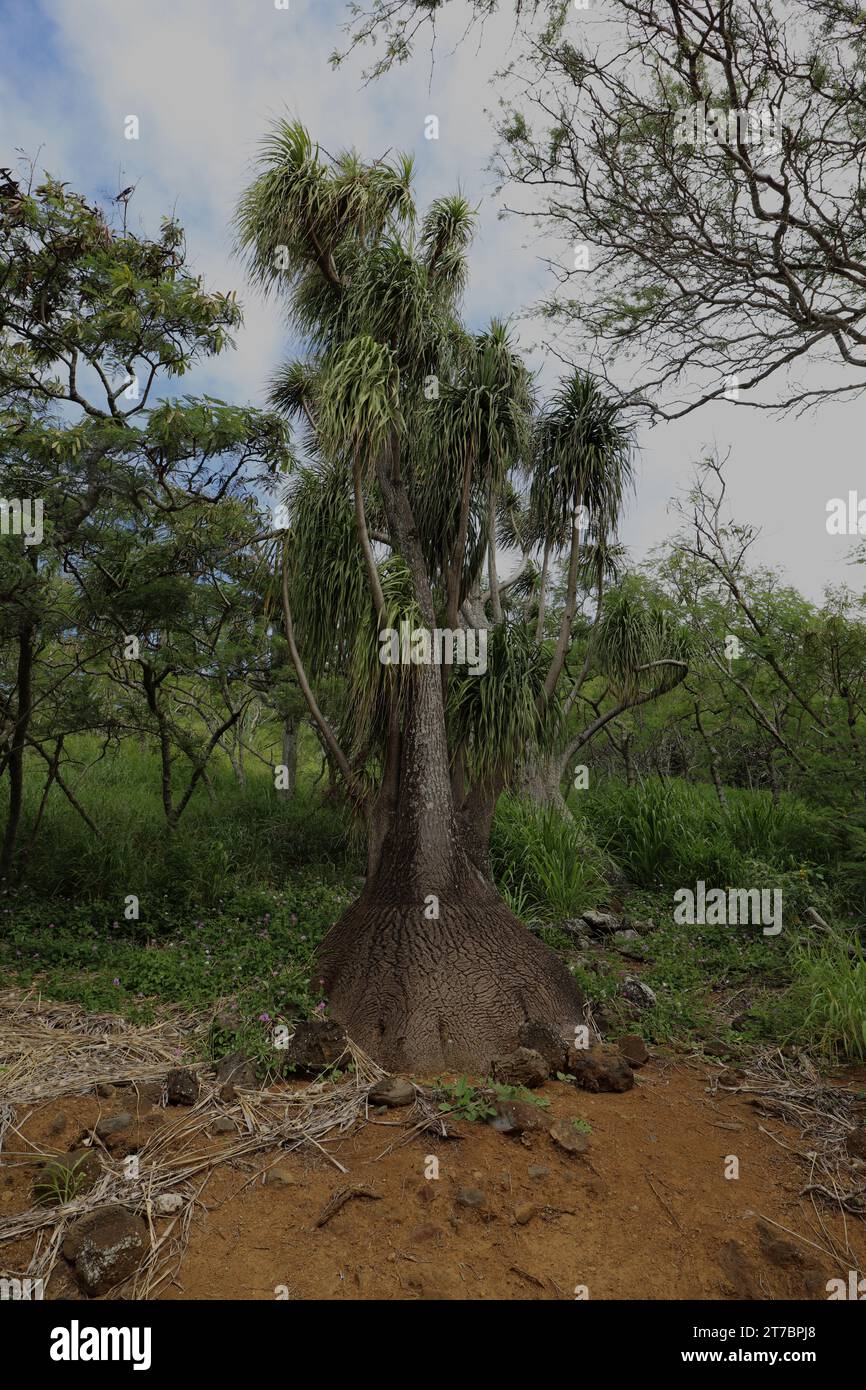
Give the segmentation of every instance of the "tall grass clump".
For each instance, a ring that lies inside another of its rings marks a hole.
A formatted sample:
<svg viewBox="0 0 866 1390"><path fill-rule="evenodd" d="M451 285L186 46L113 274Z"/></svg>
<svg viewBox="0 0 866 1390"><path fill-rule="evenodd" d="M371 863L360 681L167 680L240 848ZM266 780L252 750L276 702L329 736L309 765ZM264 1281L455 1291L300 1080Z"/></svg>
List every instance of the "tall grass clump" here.
<svg viewBox="0 0 866 1390"><path fill-rule="evenodd" d="M852 943L840 936L824 939L819 945L796 943L790 957L795 980L790 991L792 1005L802 1019L796 1032L835 1064L845 1061L866 1062L866 958L859 940Z"/></svg>
<svg viewBox="0 0 866 1390"><path fill-rule="evenodd" d="M526 920L550 923L578 916L588 908L596 905L605 892L605 859L584 826L564 817L554 808L541 808L530 800L506 795L499 803L494 819L491 838L491 862L496 881L515 912Z"/></svg>
<svg viewBox="0 0 866 1390"><path fill-rule="evenodd" d="M824 817L796 798L783 795L775 805L769 793L732 789L723 808L710 787L673 779L664 781L654 778L630 787L611 779L586 792L572 794L572 808L634 884L647 888L678 887L703 879L708 885L719 886L753 883L755 863L768 867L770 872L788 872L826 861L831 835Z"/></svg>
<svg viewBox="0 0 866 1390"><path fill-rule="evenodd" d="M160 768L154 752L128 740L96 763L89 747L81 760L86 772L77 779L75 793L95 828L94 832L57 788L53 788L27 862L22 888L43 898L118 899L120 908L125 895L168 897L177 903L213 904L248 886L281 886L288 872L308 864L352 870L361 862L349 839L349 819L340 808L323 802L320 791L307 785L291 800L277 795L270 769L257 761L249 767L245 786L240 788L227 759L213 758L208 771L209 786L200 784L174 831L168 829L160 797ZM33 776L25 809L24 840L35 817L38 787Z"/></svg>

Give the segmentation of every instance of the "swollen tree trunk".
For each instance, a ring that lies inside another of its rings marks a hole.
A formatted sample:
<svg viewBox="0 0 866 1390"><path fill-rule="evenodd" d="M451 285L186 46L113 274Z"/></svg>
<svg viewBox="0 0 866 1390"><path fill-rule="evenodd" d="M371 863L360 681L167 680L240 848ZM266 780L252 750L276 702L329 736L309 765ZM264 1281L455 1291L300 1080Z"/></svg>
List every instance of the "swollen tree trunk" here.
<svg viewBox="0 0 866 1390"><path fill-rule="evenodd" d="M583 996L562 962L525 929L499 896L490 878L482 871L470 828L459 825L452 802L440 678L434 666L415 668L399 745L399 769L387 768L372 827L384 826L362 895L329 932L319 951L319 970L332 1013L356 1042L386 1067L428 1073L459 1069L486 1074L493 1059L517 1047L519 1024L530 1019L546 1021L570 1039L583 1019Z"/></svg>

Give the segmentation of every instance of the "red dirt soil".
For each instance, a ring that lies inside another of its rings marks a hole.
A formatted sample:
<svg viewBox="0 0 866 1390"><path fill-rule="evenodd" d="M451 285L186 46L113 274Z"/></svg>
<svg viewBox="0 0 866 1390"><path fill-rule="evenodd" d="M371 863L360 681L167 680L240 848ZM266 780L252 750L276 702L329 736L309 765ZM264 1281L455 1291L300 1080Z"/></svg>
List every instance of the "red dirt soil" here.
<svg viewBox="0 0 866 1390"><path fill-rule="evenodd" d="M656 1057L638 1075L635 1090L624 1094L588 1094L554 1081L535 1094L548 1099L551 1119L582 1116L593 1128L588 1149L581 1157L563 1153L545 1132L509 1138L482 1124L459 1121L460 1139L406 1138L406 1111L390 1110L328 1146L349 1172L343 1176L316 1147L217 1166L200 1196L187 1249L174 1280L164 1280L156 1296L167 1299L574 1299L582 1286L590 1299L748 1299L827 1298L826 1280L866 1269L866 1225L800 1193L809 1171L781 1145L798 1146L799 1135L780 1120L769 1119L736 1094L709 1092L712 1067ZM129 1107L129 1090L103 1101L91 1096L53 1100L18 1118L17 1159L0 1166L0 1215L7 1217L30 1206L34 1168L19 1155L65 1151L97 1118ZM334 1194L347 1185L365 1186L381 1199L352 1198L320 1228L315 1223ZM62 1260L45 1291L48 1298L80 1296ZM31 1248L21 1241L0 1251L0 1266L25 1269ZM483 1190L487 1204L472 1209L455 1203L457 1191L469 1187ZM275 1164L290 1177L285 1187L263 1182L264 1171ZM439 1159L439 1180L424 1177L428 1154ZM826 1231L851 1259L829 1256ZM739 1178L725 1178L726 1158L739 1158ZM162 1112L143 1106L149 1124L160 1124ZM50 1132L61 1110L68 1120L61 1133ZM533 1165L548 1168L548 1175L529 1177Z"/></svg>

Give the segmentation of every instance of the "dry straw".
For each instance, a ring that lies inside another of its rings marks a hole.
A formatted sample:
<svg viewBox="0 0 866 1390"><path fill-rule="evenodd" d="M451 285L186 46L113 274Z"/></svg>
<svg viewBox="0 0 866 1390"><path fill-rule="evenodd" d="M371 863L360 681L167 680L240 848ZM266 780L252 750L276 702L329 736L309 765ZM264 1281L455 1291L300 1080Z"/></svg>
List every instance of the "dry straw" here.
<svg viewBox="0 0 866 1390"><path fill-rule="evenodd" d="M260 1154L277 1152L274 1163L295 1149L311 1145L342 1173L347 1171L328 1147L366 1114L369 1085L386 1073L364 1052L349 1041L336 1065L343 1073L337 1081L317 1081L297 1089L283 1083L258 1091L235 1086L235 1100L225 1103L207 1063L184 1062L198 1076L200 1091L196 1105L165 1111L166 1124L139 1149L138 1178L126 1177L123 1162L102 1151L104 1170L92 1189L55 1208L37 1205L0 1221L0 1245L24 1240L34 1242L26 1277L48 1279L57 1262L67 1228L80 1217L113 1203L140 1214L151 1229L150 1253L123 1294L142 1299L152 1297L164 1281L176 1277L187 1244L193 1214L214 1168L228 1163L248 1162ZM171 1008L151 1027L138 1027L114 1015L90 1015L76 1007L0 990L0 1151L5 1138L9 1162L9 1133L16 1133L29 1116L22 1111L55 1098L91 1093L99 1083L122 1084L162 1079L207 1031L210 1015L192 1016ZM207 1133L218 1116L230 1116L237 1126L237 1137L216 1141ZM168 1220L157 1215L156 1198L168 1193L181 1194L183 1206ZM267 1167L258 1165L252 1181L262 1181Z"/></svg>

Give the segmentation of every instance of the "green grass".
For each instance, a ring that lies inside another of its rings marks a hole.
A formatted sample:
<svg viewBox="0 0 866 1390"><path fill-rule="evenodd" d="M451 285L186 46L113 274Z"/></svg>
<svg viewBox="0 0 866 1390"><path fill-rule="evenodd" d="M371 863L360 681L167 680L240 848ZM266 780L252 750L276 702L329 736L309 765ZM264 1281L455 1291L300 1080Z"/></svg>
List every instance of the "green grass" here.
<svg viewBox="0 0 866 1390"><path fill-rule="evenodd" d="M273 1028L309 1014L322 999L312 960L320 939L356 894L354 885L337 877L325 882L320 869L295 873L284 891L249 890L227 899L214 909L163 911L157 921L127 922L112 916L113 908L98 902L71 907L59 902L28 903L20 898L6 904L0 917L0 969L6 979L25 987L36 981L47 997L76 1002L93 1011L116 1011L133 1020L147 1022L153 1018L156 1002L175 1003L194 1009L208 1009L224 999L237 1023L237 1036L222 1052L238 1045L263 1060L273 1061Z"/></svg>
<svg viewBox="0 0 866 1390"><path fill-rule="evenodd" d="M612 779L584 792L571 792L570 807L635 885L644 888L688 886L700 879L713 886L745 884L760 886L754 866L768 866L773 874L804 872L820 885L820 868L831 856L834 840L826 815L785 794L775 807L768 793L731 789L726 809L720 806L712 788L677 780L661 781L655 778L630 788Z"/></svg>
<svg viewBox="0 0 866 1390"><path fill-rule="evenodd" d="M801 1018L798 1034L805 1037L816 1050L836 1061L852 1059L866 1062L866 958L859 942L853 947L853 957L849 954L847 940L834 937L824 939L817 945L800 943L793 954L794 978L790 1002L793 1011L799 1013Z"/></svg>
<svg viewBox="0 0 866 1390"><path fill-rule="evenodd" d="M160 771L156 756L128 740L119 754L110 750L97 762L95 744L80 739L72 748L81 764L77 776L68 775L74 791L101 834L96 838L67 799L53 790L27 868L26 885L42 897L113 901L115 915L122 915L125 896L132 894L155 905L162 899L174 909L185 903L211 907L243 886L281 886L292 869L312 864L358 870L361 862L353 844L348 817L341 810L321 804L320 789L312 790L312 748L303 746L303 793L290 801L276 793L270 768L250 756L246 787L240 788L227 759L214 759L210 773L212 797L201 783L173 834L168 833L159 793ZM36 778L29 778L24 831L35 813ZM177 784L183 786L183 768L176 769Z"/></svg>
<svg viewBox="0 0 866 1390"><path fill-rule="evenodd" d="M604 874L607 864L585 827L569 822L553 809L542 810L529 801L505 796L497 807L491 838L491 862L496 880L512 908L523 920L547 923L574 917L596 904L607 893Z"/></svg>
<svg viewBox="0 0 866 1390"><path fill-rule="evenodd" d="M160 800L158 760L131 740L100 758L98 745L82 740L73 746L79 764L69 780L101 833L96 840L57 788L52 792L22 887L0 899L0 970L9 983L36 984L47 996L147 1021L161 1002L208 1010L225 1000L238 1026L204 1044L215 1055L238 1046L273 1067L273 1027L307 1015L322 1002L313 959L319 941L359 890L363 845L344 812L324 800L317 744L308 733L301 745L299 793L290 801L276 794L268 764L249 757L246 787L239 787L227 759L213 761L210 793L201 786L173 836L167 833ZM658 1004L641 1018L640 1029L652 1042L683 1040L719 1033L719 1002L741 990L749 1002L744 1024L724 1039L741 1048L771 1039L800 1041L828 1058L866 1060L866 963L859 948L852 959L835 865L838 849L824 814L784 795L777 807L766 794L732 791L727 809L720 808L711 788L678 781L650 781L630 789L611 779L570 798L573 820L514 797L503 797L494 819L490 858L500 890L523 921L538 928L550 947L573 954L573 943L557 924L619 897L632 920L652 919L657 927L645 935L641 977L657 992ZM673 890L702 880L712 885L782 888L785 930L774 939L752 929L674 924ZM624 962L613 950L601 954L601 972L574 965L577 981L594 1004L617 1014L617 974ZM810 906L835 925L833 938L816 941L803 916ZM32 787L25 811L25 833L36 808ZM130 894L139 899L137 919L124 911ZM267 762L277 753L264 742L259 747Z"/></svg>

